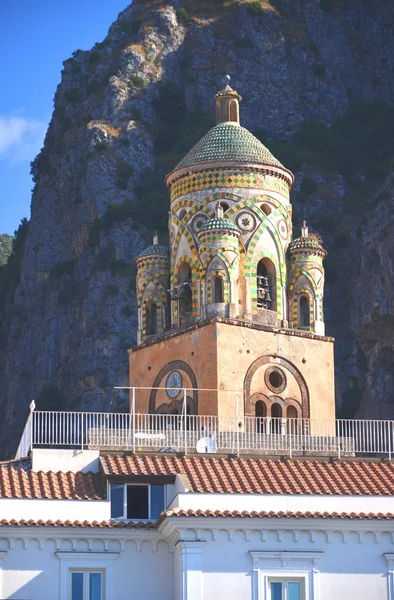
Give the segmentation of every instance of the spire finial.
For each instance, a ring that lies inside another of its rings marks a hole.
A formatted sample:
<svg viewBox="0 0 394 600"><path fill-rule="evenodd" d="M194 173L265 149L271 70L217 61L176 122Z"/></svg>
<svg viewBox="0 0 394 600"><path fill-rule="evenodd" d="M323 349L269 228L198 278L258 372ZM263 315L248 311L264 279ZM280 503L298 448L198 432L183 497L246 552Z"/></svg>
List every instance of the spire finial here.
<svg viewBox="0 0 394 600"><path fill-rule="evenodd" d="M216 205L216 218L221 219L223 219L224 212L223 207L220 202L219 200L218 203Z"/></svg>
<svg viewBox="0 0 394 600"><path fill-rule="evenodd" d="M158 234L157 229L154 233L153 238L153 245L155 246L159 244Z"/></svg>
<svg viewBox="0 0 394 600"><path fill-rule="evenodd" d="M231 76L228 74L227 73L224 77L224 84L225 88L230 86Z"/></svg>
<svg viewBox="0 0 394 600"><path fill-rule="evenodd" d="M216 119L217 123L228 122L239 124L239 103L242 99L238 92L232 89L229 84L231 79L230 75L226 74L223 81L224 85L223 89L217 93L215 97L216 101Z"/></svg>
<svg viewBox="0 0 394 600"><path fill-rule="evenodd" d="M307 238L309 234L306 220L303 220L303 222L301 230L301 236Z"/></svg>

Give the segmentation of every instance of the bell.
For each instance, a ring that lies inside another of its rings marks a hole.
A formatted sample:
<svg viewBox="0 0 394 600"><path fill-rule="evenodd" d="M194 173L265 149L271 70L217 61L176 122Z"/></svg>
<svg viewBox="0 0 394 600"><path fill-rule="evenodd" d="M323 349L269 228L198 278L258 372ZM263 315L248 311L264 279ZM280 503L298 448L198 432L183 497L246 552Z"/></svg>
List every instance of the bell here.
<svg viewBox="0 0 394 600"><path fill-rule="evenodd" d="M264 276L262 277L263 281L263 285L264 287L268 287L269 285L268 277Z"/></svg>
<svg viewBox="0 0 394 600"><path fill-rule="evenodd" d="M265 301L268 303L270 303L272 300L269 290L267 290L265 294Z"/></svg>

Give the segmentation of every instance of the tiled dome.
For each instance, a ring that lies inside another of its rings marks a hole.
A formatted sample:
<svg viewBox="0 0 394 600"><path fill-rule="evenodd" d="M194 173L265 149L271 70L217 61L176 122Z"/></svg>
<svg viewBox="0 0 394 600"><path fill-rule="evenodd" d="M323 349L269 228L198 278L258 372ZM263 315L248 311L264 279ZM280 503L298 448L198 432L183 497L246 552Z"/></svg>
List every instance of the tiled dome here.
<svg viewBox="0 0 394 600"><path fill-rule="evenodd" d="M307 237L300 237L294 240L289 246L289 252L295 251L304 250L315 250L318 252L322 252L326 254L326 251L316 238L312 236Z"/></svg>
<svg viewBox="0 0 394 600"><path fill-rule="evenodd" d="M285 168L255 136L245 128L235 123L225 122L221 122L211 129L190 151L186 156L177 166L175 170L198 164L213 162L236 162Z"/></svg>
<svg viewBox="0 0 394 600"><path fill-rule="evenodd" d="M240 232L239 228L229 219L215 217L206 221L201 227L197 233L212 231L213 230L224 230L239 234Z"/></svg>
<svg viewBox="0 0 394 600"><path fill-rule="evenodd" d="M140 258L148 256L165 256L167 257L169 252L167 247L160 245L151 245L142 251L136 258Z"/></svg>

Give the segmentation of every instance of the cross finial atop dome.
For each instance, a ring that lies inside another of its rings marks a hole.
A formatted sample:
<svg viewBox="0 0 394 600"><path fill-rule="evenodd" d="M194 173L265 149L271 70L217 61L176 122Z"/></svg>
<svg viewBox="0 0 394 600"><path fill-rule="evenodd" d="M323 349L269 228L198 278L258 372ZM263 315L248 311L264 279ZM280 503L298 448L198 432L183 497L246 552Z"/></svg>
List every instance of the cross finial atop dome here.
<svg viewBox="0 0 394 600"><path fill-rule="evenodd" d="M219 201L218 202L216 205L216 217L219 219L223 219L224 212L223 207Z"/></svg>
<svg viewBox="0 0 394 600"><path fill-rule="evenodd" d="M232 89L229 84L231 79L230 75L226 74L224 78L224 88L216 94L216 123L227 122L231 122L240 125L239 114L239 103L242 99L238 92Z"/></svg>
<svg viewBox="0 0 394 600"><path fill-rule="evenodd" d="M153 245L155 246L159 245L159 241L157 229L154 233L153 238Z"/></svg>
<svg viewBox="0 0 394 600"><path fill-rule="evenodd" d="M304 220L302 225L301 232L301 236L307 238L309 234L306 220Z"/></svg>

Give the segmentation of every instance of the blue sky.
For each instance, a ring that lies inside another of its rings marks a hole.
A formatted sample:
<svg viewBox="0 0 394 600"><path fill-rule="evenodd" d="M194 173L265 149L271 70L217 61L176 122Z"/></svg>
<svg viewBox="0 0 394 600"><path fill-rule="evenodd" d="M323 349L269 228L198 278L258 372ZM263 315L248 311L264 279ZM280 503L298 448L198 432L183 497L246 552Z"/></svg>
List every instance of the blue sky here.
<svg viewBox="0 0 394 600"><path fill-rule="evenodd" d="M0 0L0 21L1 25L0 52L0 233L13 233L23 217L30 217L31 190L33 186L30 175L30 163L41 148L53 108L53 97L61 76L62 63L76 49L89 49L98 41L104 39L110 26L120 12L130 4L130 0Z"/></svg>

